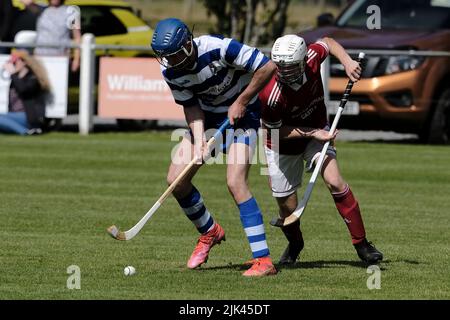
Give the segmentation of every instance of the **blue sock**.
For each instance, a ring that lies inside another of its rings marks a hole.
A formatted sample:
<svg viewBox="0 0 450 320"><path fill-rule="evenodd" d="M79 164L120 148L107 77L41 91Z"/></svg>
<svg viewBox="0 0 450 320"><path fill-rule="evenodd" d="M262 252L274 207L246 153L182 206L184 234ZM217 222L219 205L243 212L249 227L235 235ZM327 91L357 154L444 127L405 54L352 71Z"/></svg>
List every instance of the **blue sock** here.
<svg viewBox="0 0 450 320"><path fill-rule="evenodd" d="M253 258L258 258L270 255L270 253L267 245L265 232L263 222L263 218L261 212L255 199L252 196L252 198L238 205L240 212L240 218L252 250Z"/></svg>
<svg viewBox="0 0 450 320"><path fill-rule="evenodd" d="M191 191L185 198L181 199L176 199L182 208L186 215L193 223L196 227L199 232L203 234L211 230L214 226L214 220L204 205L203 200L198 190L193 186Z"/></svg>

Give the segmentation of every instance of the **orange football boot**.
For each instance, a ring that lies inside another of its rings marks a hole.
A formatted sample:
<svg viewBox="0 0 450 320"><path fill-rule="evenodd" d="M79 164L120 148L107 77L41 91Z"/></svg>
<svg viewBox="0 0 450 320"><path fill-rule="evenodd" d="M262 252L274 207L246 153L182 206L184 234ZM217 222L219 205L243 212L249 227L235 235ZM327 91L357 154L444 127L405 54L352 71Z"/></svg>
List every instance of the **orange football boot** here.
<svg viewBox="0 0 450 320"><path fill-rule="evenodd" d="M225 241L225 233L222 227L216 222L215 225L211 230L206 233L201 235L198 240L197 244L187 264L188 268L193 269L197 268L202 264L207 262L209 252L214 245L219 244L222 240Z"/></svg>
<svg viewBox="0 0 450 320"><path fill-rule="evenodd" d="M252 267L245 272L244 271L243 276L250 277L257 277L270 275L274 275L278 272L272 262L272 260L269 255L265 257L256 258L254 259L247 262L249 262L253 261L253 263Z"/></svg>

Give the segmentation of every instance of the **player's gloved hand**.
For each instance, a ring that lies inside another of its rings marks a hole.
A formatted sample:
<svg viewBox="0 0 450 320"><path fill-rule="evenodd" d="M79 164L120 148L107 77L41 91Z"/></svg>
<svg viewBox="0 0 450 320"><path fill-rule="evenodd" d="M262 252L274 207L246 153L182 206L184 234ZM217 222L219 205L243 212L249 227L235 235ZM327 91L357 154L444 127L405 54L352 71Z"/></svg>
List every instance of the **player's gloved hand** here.
<svg viewBox="0 0 450 320"><path fill-rule="evenodd" d="M246 110L246 105L243 104L238 101L240 100L236 100L230 107L228 111L228 117L230 120L230 124L233 125L240 119L244 117Z"/></svg>
<svg viewBox="0 0 450 320"><path fill-rule="evenodd" d="M317 129L312 132L311 135L313 138L319 141L324 142L330 141L335 139L338 133L338 130L335 130L333 134L334 135L330 135L330 132L322 129Z"/></svg>
<svg viewBox="0 0 450 320"><path fill-rule="evenodd" d="M357 82L360 79L362 70L360 65L357 61L353 60L350 59L349 61L344 64L344 67L347 75L353 82Z"/></svg>

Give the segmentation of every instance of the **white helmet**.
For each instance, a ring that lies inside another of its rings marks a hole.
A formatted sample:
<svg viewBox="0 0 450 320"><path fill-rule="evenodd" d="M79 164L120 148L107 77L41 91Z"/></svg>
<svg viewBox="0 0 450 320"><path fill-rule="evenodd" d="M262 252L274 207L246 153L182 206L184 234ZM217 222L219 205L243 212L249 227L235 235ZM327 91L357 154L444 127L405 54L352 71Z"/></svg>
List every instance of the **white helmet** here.
<svg viewBox="0 0 450 320"><path fill-rule="evenodd" d="M272 48L271 57L278 67L278 74L281 81L287 83L297 82L303 75L305 67L305 57L307 53L307 47L304 39L296 35L285 35L276 40Z"/></svg>
<svg viewBox="0 0 450 320"><path fill-rule="evenodd" d="M36 31L26 30L21 30L23 31L19 31L15 36L14 41L15 43L20 45L29 44L34 44L36 41L37 36L37 32Z"/></svg>

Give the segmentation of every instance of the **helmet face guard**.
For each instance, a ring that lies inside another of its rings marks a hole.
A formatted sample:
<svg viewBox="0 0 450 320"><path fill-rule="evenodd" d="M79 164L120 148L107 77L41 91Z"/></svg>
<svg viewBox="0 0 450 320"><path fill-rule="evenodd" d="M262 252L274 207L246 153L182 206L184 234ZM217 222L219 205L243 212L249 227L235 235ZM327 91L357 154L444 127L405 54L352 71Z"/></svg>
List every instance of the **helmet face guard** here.
<svg viewBox="0 0 450 320"><path fill-rule="evenodd" d="M165 67L169 69L169 68L177 70L183 69L183 68L192 64L192 58L194 54L194 47L192 34L189 39L177 50L171 53L160 53L156 52L156 57L159 63Z"/></svg>
<svg viewBox="0 0 450 320"><path fill-rule="evenodd" d="M304 73L305 69L305 61L303 60L297 63L289 63L289 64L278 62L280 63L276 63L278 76L281 82L288 84L294 83L300 80L302 77Z"/></svg>

